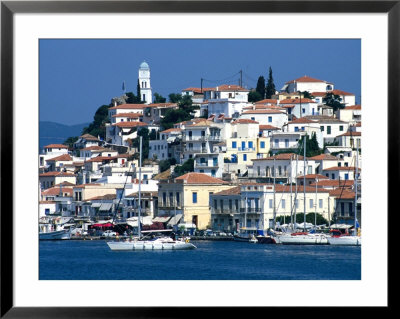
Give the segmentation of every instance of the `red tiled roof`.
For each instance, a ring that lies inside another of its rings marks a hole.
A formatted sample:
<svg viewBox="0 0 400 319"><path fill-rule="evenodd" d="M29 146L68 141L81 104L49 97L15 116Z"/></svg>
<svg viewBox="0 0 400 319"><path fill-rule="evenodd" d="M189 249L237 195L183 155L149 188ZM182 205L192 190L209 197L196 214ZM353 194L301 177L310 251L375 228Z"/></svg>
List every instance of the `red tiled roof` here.
<svg viewBox="0 0 400 319"><path fill-rule="evenodd" d="M213 194L213 196L216 195L220 196L237 195L241 193L241 188L240 186L237 186L230 188L226 190L221 191Z"/></svg>
<svg viewBox="0 0 400 319"><path fill-rule="evenodd" d="M296 99L285 99L280 101L279 104L298 104L303 103L301 104L310 103L314 103L316 102L311 99L305 98L300 99L300 98Z"/></svg>
<svg viewBox="0 0 400 319"><path fill-rule="evenodd" d="M260 132L262 130L279 130L280 128L269 125L259 125Z"/></svg>
<svg viewBox="0 0 400 319"><path fill-rule="evenodd" d="M337 197L341 199L354 199L355 197L355 192L351 191L347 189L338 188L338 189L331 190L329 193L329 195L333 197Z"/></svg>
<svg viewBox="0 0 400 319"><path fill-rule="evenodd" d="M109 160L113 160L117 159L117 156L99 156L91 158L87 160L85 161L87 162L101 162Z"/></svg>
<svg viewBox="0 0 400 319"><path fill-rule="evenodd" d="M151 103L153 104L148 104L147 107L167 107L165 108L170 107L176 107L179 105L176 103Z"/></svg>
<svg viewBox="0 0 400 319"><path fill-rule="evenodd" d="M42 196L58 196L60 193L60 187L54 187L47 189L43 191L42 192ZM67 192L68 196L72 196L73 192L73 190L71 187L67 188L68 187L63 187L62 186L61 191L63 195L61 196L64 196Z"/></svg>
<svg viewBox="0 0 400 319"><path fill-rule="evenodd" d="M75 177L75 174L65 172L53 171L49 171L51 172L42 173L38 176L43 177L48 177L54 176L64 177L62 176L71 177Z"/></svg>
<svg viewBox="0 0 400 319"><path fill-rule="evenodd" d="M145 104L122 104L120 105L119 105L109 108L109 110L118 109L143 109L147 107L147 105Z"/></svg>
<svg viewBox="0 0 400 319"><path fill-rule="evenodd" d="M333 93L335 95L344 95L350 96L354 95L353 96L355 95L352 93L347 92L340 90L335 89L331 91L328 91L328 93Z"/></svg>
<svg viewBox="0 0 400 319"><path fill-rule="evenodd" d="M288 124L305 123L316 123L316 121L311 120L304 117L300 118L297 118L288 123Z"/></svg>
<svg viewBox="0 0 400 319"><path fill-rule="evenodd" d="M143 116L143 114L134 112L129 112L131 113L120 113L112 115L112 117L121 117L134 118L138 118Z"/></svg>
<svg viewBox="0 0 400 319"><path fill-rule="evenodd" d="M263 158L252 159L252 161L272 160L275 158L275 160L290 160L292 157L292 160L295 160L296 156L296 154L294 153L283 153L272 156ZM303 156L299 155L298 158L299 160L303 160Z"/></svg>
<svg viewBox="0 0 400 319"><path fill-rule="evenodd" d="M48 161L71 161L73 160L71 156L68 154L64 154L47 160Z"/></svg>
<svg viewBox="0 0 400 319"><path fill-rule="evenodd" d="M148 124L146 123L134 121L132 122L120 122L112 124L114 126L116 126L122 128L131 128L144 126L148 126Z"/></svg>
<svg viewBox="0 0 400 319"><path fill-rule="evenodd" d="M297 79L286 82L286 84L292 83L295 82L327 82L322 80L317 79L304 75L304 76Z"/></svg>
<svg viewBox="0 0 400 319"><path fill-rule="evenodd" d="M327 180L322 180L318 182L317 186L320 187L351 187L354 185L354 181L352 180L335 180L325 179ZM316 183L311 183L310 186L314 186L315 188Z"/></svg>
<svg viewBox="0 0 400 319"><path fill-rule="evenodd" d="M259 109L257 110L251 110L243 112L242 114L285 114L281 111L276 109Z"/></svg>
<svg viewBox="0 0 400 319"><path fill-rule="evenodd" d="M179 132L183 130L180 128L171 128L160 132L160 133L164 133Z"/></svg>
<svg viewBox="0 0 400 319"><path fill-rule="evenodd" d="M259 124L259 122L249 119L236 119L236 120L231 123L233 124Z"/></svg>
<svg viewBox="0 0 400 319"><path fill-rule="evenodd" d="M89 141L99 141L98 138L97 138L94 136L90 134L85 134L79 137L82 138L83 138Z"/></svg>
<svg viewBox="0 0 400 319"><path fill-rule="evenodd" d="M191 172L176 178L176 180L182 180L186 182L186 184L227 184L227 182L217 178L209 176L209 175L202 173L197 173Z"/></svg>
<svg viewBox="0 0 400 319"><path fill-rule="evenodd" d="M100 146L89 146L91 147L82 148L81 151L90 151L97 150L101 150L106 149Z"/></svg>
<svg viewBox="0 0 400 319"><path fill-rule="evenodd" d="M205 91L209 91L215 89L213 88L203 88L203 89L195 87L191 87L181 90L184 91L193 91L194 93L201 94L201 90L203 90L203 92Z"/></svg>
<svg viewBox="0 0 400 319"><path fill-rule="evenodd" d="M338 158L329 154L319 154L321 155L314 156L309 159L313 160L339 160Z"/></svg>
<svg viewBox="0 0 400 319"><path fill-rule="evenodd" d="M265 104L269 103L276 104L278 103L278 100L276 99L263 99L265 100L261 100L254 103L257 104Z"/></svg>
<svg viewBox="0 0 400 319"><path fill-rule="evenodd" d="M249 90L242 87L238 85L221 85L217 87L214 89L217 91L249 91Z"/></svg>
<svg viewBox="0 0 400 319"><path fill-rule="evenodd" d="M46 149L51 148L64 148L68 149L68 146L61 144L51 144L43 147Z"/></svg>
<svg viewBox="0 0 400 319"><path fill-rule="evenodd" d="M343 109L348 110L361 110L361 105L354 105L350 106L347 106Z"/></svg>

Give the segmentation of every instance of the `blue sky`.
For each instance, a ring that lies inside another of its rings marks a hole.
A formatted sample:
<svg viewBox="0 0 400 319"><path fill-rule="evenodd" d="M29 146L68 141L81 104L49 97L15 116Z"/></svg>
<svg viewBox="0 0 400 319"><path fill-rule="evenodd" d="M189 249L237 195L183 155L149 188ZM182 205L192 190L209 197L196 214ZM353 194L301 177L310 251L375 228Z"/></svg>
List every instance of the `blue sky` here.
<svg viewBox="0 0 400 319"><path fill-rule="evenodd" d="M91 122L94 114L99 106L110 103L112 98L122 94L122 82L126 82L126 90L136 94L136 89L139 65L143 60L149 64L151 71L151 84L153 91L167 98L169 93L178 93L183 89L189 87L200 87L200 79L204 78L203 87L213 87L223 84L239 84L239 70L243 70L243 84L249 88L255 88L259 75L268 78L268 70L271 65L275 86L279 90L285 82L307 75L318 79L334 82L335 88L356 94L356 102L360 104L361 88L361 40L319 39L308 40L224 39L146 39L142 40L120 39L88 40L61 39L63 40L41 39L39 46L39 94L40 102L39 113L41 121L51 121L70 125Z"/></svg>

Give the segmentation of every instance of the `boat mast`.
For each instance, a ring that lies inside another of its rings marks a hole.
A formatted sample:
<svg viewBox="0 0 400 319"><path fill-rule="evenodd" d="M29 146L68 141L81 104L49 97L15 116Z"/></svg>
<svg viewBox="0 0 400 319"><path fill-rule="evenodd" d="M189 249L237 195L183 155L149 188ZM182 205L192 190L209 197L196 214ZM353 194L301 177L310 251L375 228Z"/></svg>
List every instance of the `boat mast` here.
<svg viewBox="0 0 400 319"><path fill-rule="evenodd" d="M140 240L141 234L141 228L140 224L141 214L141 176L142 158L142 136L140 136L140 142L139 161L139 176L138 199L139 203L138 204L138 236Z"/></svg>
<svg viewBox="0 0 400 319"><path fill-rule="evenodd" d="M306 189L305 191L306 183L306 140L307 134L305 134L304 137L304 157L303 161L304 171L303 184L304 202L304 220L303 229L305 232L306 228Z"/></svg>
<svg viewBox="0 0 400 319"><path fill-rule="evenodd" d="M275 159L276 155L274 156L273 173L274 173L273 176L273 215L274 227L274 231L276 228L276 206L275 202L276 198L275 181L276 172L275 163Z"/></svg>
<svg viewBox="0 0 400 319"><path fill-rule="evenodd" d="M318 179L316 175L315 181L316 185L315 190L315 223L314 225L316 229L317 224L316 226L317 222L317 187Z"/></svg>
<svg viewBox="0 0 400 319"><path fill-rule="evenodd" d="M292 154L290 157L290 195L290 210L291 226L293 230L293 207L292 190Z"/></svg>
<svg viewBox="0 0 400 319"><path fill-rule="evenodd" d="M297 197L298 189L297 181L298 163L298 154L296 154L296 166L295 183L295 195L294 212L294 221L293 228L296 229L297 227L296 228L297 219L296 215L297 209L297 201L298 201Z"/></svg>
<svg viewBox="0 0 400 319"><path fill-rule="evenodd" d="M357 181L358 177L358 145L357 143L356 156L356 172L354 180L355 191L355 195L354 206L355 204L354 213L354 230L355 234L353 235L357 236L357 205L358 185Z"/></svg>

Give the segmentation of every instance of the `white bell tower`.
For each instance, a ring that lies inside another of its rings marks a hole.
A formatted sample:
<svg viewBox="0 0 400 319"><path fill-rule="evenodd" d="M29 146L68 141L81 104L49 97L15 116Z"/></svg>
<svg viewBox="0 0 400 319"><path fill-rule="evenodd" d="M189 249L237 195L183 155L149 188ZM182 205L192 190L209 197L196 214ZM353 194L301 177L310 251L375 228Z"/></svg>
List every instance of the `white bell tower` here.
<svg viewBox="0 0 400 319"><path fill-rule="evenodd" d="M145 104L151 104L152 102L152 91L150 83L150 69L148 64L145 61L140 64L139 73L139 78L138 76L140 88L141 100L145 102Z"/></svg>

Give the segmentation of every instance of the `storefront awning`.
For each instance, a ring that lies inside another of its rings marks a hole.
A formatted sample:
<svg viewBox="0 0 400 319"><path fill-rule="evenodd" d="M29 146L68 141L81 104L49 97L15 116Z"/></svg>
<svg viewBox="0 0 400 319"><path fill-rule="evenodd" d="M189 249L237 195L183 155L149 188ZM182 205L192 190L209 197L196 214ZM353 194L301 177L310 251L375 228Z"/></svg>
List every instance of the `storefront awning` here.
<svg viewBox="0 0 400 319"><path fill-rule="evenodd" d="M160 222L164 223L168 221L171 217L169 216L165 217L155 217L153 220L153 222Z"/></svg>
<svg viewBox="0 0 400 319"><path fill-rule="evenodd" d="M184 215L180 214L176 214L178 215L172 217L168 223L167 225L173 226L177 224L178 224L178 223L182 217Z"/></svg>
<svg viewBox="0 0 400 319"><path fill-rule="evenodd" d="M95 208L99 208L101 205L101 203L92 203L91 207Z"/></svg>
<svg viewBox="0 0 400 319"><path fill-rule="evenodd" d="M113 204L111 203L102 203L99 209L101 211L107 211L111 209Z"/></svg>

